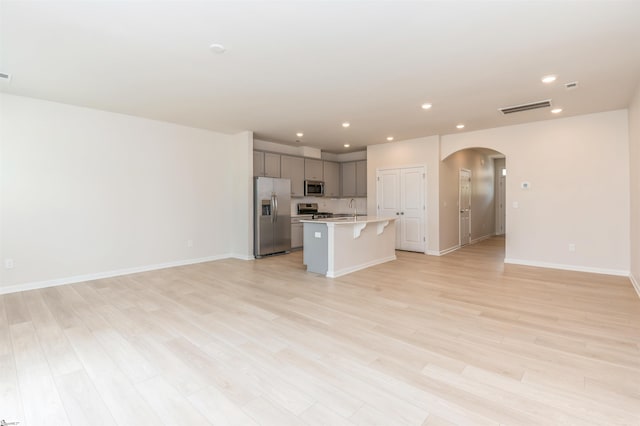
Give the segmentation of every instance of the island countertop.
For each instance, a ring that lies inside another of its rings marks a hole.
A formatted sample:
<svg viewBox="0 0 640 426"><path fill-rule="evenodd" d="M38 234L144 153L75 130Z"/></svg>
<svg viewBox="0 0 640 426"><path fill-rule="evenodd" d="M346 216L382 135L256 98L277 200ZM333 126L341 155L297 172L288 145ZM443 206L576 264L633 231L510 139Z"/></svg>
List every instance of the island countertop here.
<svg viewBox="0 0 640 426"><path fill-rule="evenodd" d="M398 219L395 217L389 217L367 216L357 216L355 220L353 217L324 218L318 219L308 219L300 220L300 222L307 223L321 223L339 225L343 224L345 225L350 224L352 225L357 223L358 224L380 222L394 220L394 221Z"/></svg>

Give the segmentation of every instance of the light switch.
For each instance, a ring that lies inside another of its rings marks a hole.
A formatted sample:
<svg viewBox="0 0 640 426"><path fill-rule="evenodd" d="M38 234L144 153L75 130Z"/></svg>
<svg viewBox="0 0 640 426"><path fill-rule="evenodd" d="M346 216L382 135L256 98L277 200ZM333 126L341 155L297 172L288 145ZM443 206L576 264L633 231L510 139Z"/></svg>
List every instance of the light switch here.
<svg viewBox="0 0 640 426"><path fill-rule="evenodd" d="M322 237L321 232L315 232L314 235L315 238L320 238Z"/></svg>

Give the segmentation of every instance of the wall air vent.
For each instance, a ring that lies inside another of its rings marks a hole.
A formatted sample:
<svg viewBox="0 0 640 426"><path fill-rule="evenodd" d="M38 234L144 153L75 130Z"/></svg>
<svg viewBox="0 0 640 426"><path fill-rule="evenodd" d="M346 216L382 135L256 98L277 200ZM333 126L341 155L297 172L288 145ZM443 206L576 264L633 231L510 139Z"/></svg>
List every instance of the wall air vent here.
<svg viewBox="0 0 640 426"><path fill-rule="evenodd" d="M541 101L525 104L520 105L501 108L498 109L505 115L525 111L541 108L546 108L551 106L551 99Z"/></svg>
<svg viewBox="0 0 640 426"><path fill-rule="evenodd" d="M571 90L577 88L578 86L578 82L576 81L573 82L565 83L565 87L567 90Z"/></svg>
<svg viewBox="0 0 640 426"><path fill-rule="evenodd" d="M5 73L1 73L0 71L0 78L3 79L10 80L11 77L10 74Z"/></svg>

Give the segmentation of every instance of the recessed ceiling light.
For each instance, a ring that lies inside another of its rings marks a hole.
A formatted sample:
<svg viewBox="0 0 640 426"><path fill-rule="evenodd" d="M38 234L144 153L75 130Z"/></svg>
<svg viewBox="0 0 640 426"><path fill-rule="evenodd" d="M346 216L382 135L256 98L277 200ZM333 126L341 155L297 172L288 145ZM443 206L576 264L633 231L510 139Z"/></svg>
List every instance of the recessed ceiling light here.
<svg viewBox="0 0 640 426"><path fill-rule="evenodd" d="M345 144L343 145L345 148L349 148L350 146L350 144Z"/></svg>
<svg viewBox="0 0 640 426"><path fill-rule="evenodd" d="M301 132L299 132L295 134L297 135L295 136L299 137L303 137L305 135Z"/></svg>
<svg viewBox="0 0 640 426"><path fill-rule="evenodd" d="M394 139L394 137L390 136L385 139L388 141L393 141Z"/></svg>
<svg viewBox="0 0 640 426"><path fill-rule="evenodd" d="M543 83L548 84L554 82L557 78L557 76L553 75L546 75L548 76L544 76L541 80Z"/></svg>
<svg viewBox="0 0 640 426"><path fill-rule="evenodd" d="M425 103L421 105L421 108L427 110L431 108L432 108L432 104L430 103Z"/></svg>
<svg viewBox="0 0 640 426"><path fill-rule="evenodd" d="M212 52L218 54L222 54L226 52L226 47L223 45L218 43L214 43L209 46L209 47Z"/></svg>
<svg viewBox="0 0 640 426"><path fill-rule="evenodd" d="M551 110L551 113L556 114L557 114L563 111L562 108L555 108Z"/></svg>
<svg viewBox="0 0 640 426"><path fill-rule="evenodd" d="M347 128L351 125L350 124L349 122L343 122L342 125L342 127Z"/></svg>
<svg viewBox="0 0 640 426"><path fill-rule="evenodd" d="M457 127L455 128L460 129L462 129L466 126L463 124L459 124L455 126Z"/></svg>

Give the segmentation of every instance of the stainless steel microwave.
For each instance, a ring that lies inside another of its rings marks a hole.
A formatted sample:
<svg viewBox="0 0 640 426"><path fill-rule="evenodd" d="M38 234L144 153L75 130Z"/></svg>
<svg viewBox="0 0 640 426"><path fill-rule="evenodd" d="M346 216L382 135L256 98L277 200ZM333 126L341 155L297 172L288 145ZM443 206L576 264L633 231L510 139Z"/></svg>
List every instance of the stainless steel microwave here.
<svg viewBox="0 0 640 426"><path fill-rule="evenodd" d="M324 182L320 181L306 180L304 182L304 196L324 196Z"/></svg>

